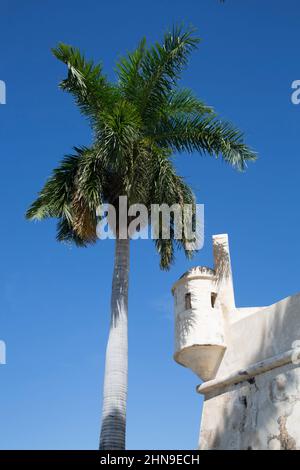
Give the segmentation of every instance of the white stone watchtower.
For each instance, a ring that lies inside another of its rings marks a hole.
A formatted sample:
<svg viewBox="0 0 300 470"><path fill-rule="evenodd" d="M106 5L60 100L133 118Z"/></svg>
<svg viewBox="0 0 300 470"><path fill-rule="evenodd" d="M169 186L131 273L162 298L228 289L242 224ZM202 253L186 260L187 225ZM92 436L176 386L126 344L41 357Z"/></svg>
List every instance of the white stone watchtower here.
<svg viewBox="0 0 300 470"><path fill-rule="evenodd" d="M195 267L184 274L174 285L172 289L175 307L175 350L174 359L180 364L190 369L205 382L197 387L197 391L205 396L202 418L199 445L200 449L300 449L300 294L289 297L268 307L237 308L235 304L229 248L227 235L217 235L213 237L214 269L206 267Z"/></svg>
<svg viewBox="0 0 300 470"><path fill-rule="evenodd" d="M214 245L215 268L195 267L184 274L174 285L172 291L175 299L176 351L174 357L178 363L190 368L203 380L210 380L215 376L226 349L224 317L224 313L230 311L235 308L227 235L218 235L213 237ZM226 273L221 283L221 271Z"/></svg>

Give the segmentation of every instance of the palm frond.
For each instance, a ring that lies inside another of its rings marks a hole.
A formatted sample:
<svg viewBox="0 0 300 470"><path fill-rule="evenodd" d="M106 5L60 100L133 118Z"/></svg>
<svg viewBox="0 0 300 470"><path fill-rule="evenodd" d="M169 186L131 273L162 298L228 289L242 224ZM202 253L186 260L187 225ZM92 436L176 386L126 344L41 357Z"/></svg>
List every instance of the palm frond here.
<svg viewBox="0 0 300 470"><path fill-rule="evenodd" d="M177 204L181 209L181 219L182 229L180 238L177 238L175 227L176 222L173 211L170 215L168 228L163 225L166 222L161 219L157 220L158 226L152 228L158 235L158 239L154 241L161 258L161 266L164 270L169 268L174 259L174 245L178 248L183 248L187 257L192 257L195 251L187 249L187 244L188 240L184 229L184 212L187 205L190 207L192 216L192 225L195 226L196 209L196 205L195 197L191 189L180 176L176 174L174 166L170 158L169 152L165 149L157 149L153 158L151 174L152 178L150 187L152 189L149 194L151 204L155 204L161 206L165 203L169 208ZM166 233L170 236L169 240L164 237Z"/></svg>
<svg viewBox="0 0 300 470"><path fill-rule="evenodd" d="M133 148L140 138L141 134L141 122L140 117L135 108L129 101L121 100L116 102L113 108L105 112L101 113L96 130L96 139L104 150L109 159L106 163L107 167L113 172L123 176L130 172L133 162Z"/></svg>
<svg viewBox="0 0 300 470"><path fill-rule="evenodd" d="M209 117L197 116L191 118L188 116L181 116L162 121L151 137L159 146L168 147L174 151L181 152L186 151L191 153L196 151L201 154L207 153L208 155L222 156L224 161L239 170L244 170L248 161L252 161L257 158L256 154L244 143L243 134L229 123L220 121L213 115Z"/></svg>
<svg viewBox="0 0 300 470"><path fill-rule="evenodd" d="M203 116L207 114L211 114L214 110L201 101L196 97L193 94L189 89L184 88L182 89L176 89L169 94L168 98L161 108L161 112L163 116L170 117L179 116L187 114L194 115L199 115Z"/></svg>
<svg viewBox="0 0 300 470"><path fill-rule="evenodd" d="M53 55L68 66L68 73L67 78L61 81L60 86L63 90L69 92L74 96L76 103L83 114L93 119L97 116L97 113L109 108L114 101L114 97L117 92L116 88L109 84L102 72L102 68L100 64L95 65L92 61L87 61L82 53L78 49L68 45L60 43L56 48L52 49Z"/></svg>
<svg viewBox="0 0 300 470"><path fill-rule="evenodd" d="M97 208L102 201L102 182L104 175L104 171L101 172L101 154L93 148L80 147L82 148L75 148L75 154L66 156L59 167L53 171L52 175L47 182L37 198L33 203L27 212L26 217L31 220L40 220L49 217L54 217L60 219L58 239L63 239L63 235L67 229L87 243L91 243L96 241L96 212Z"/></svg>
<svg viewBox="0 0 300 470"><path fill-rule="evenodd" d="M140 91L144 83L143 77L141 75L141 67L142 61L144 57L146 49L146 40L144 37L134 52L126 54L128 55L121 58L117 65L119 84L122 93L125 98L130 101L135 102Z"/></svg>
<svg viewBox="0 0 300 470"><path fill-rule="evenodd" d="M66 155L59 167L55 169L36 199L26 213L26 217L31 220L41 220L50 217L60 217L64 216L68 220L72 221L71 204L73 193L74 183L80 162L78 154L74 155Z"/></svg>
<svg viewBox="0 0 300 470"><path fill-rule="evenodd" d="M151 116L155 115L161 104L172 90L187 64L189 55L197 46L200 39L194 36L195 30L191 29L184 30L182 27L174 27L172 31L166 33L162 44L157 43L145 52L141 65L141 73L143 78L144 84L140 97L139 108L141 114L146 121L151 120Z"/></svg>
<svg viewBox="0 0 300 470"><path fill-rule="evenodd" d="M88 243L77 234L74 230L69 220L64 217L60 217L58 221L57 226L57 233L56 237L57 241L69 244L74 244L79 247L86 247Z"/></svg>
<svg viewBox="0 0 300 470"><path fill-rule="evenodd" d="M163 270L168 271L173 263L174 263L175 258L174 253L174 243L172 239L164 239L158 238L160 239L155 240L155 246L160 258L160 268Z"/></svg>

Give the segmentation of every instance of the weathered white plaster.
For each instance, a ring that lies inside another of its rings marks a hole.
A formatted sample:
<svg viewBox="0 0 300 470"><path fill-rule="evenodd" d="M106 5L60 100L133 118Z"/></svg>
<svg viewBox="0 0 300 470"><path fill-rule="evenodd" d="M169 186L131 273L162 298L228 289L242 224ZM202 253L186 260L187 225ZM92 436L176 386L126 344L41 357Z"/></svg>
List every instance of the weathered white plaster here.
<svg viewBox="0 0 300 470"><path fill-rule="evenodd" d="M194 268L183 275L175 284L172 291L175 298L175 323L176 327L175 360L194 371L204 381L196 390L205 395L199 444L200 449L300 449L300 372L298 356L300 349L300 294L289 297L268 307L235 308L234 296L228 240L226 235L213 236L215 268ZM191 309L186 309L185 295L191 293ZM211 302L213 292L216 298L213 306ZM294 351L297 344L299 351Z"/></svg>
<svg viewBox="0 0 300 470"><path fill-rule="evenodd" d="M222 311L219 309L217 298L215 309L211 305L211 293L215 291L215 272L208 268L202 267L189 270L173 287L173 292L175 300L176 329L175 340L175 350L174 359L180 364L190 368L200 377L206 380L214 377L224 354L225 349L223 319ZM189 300L186 296L190 296Z"/></svg>

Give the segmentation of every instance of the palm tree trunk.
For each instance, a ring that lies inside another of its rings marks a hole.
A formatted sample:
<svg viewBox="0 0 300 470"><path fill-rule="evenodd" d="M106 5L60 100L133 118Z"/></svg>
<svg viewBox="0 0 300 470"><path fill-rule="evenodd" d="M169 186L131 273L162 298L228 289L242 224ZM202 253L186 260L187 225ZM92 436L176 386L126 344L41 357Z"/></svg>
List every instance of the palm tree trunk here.
<svg viewBox="0 0 300 470"><path fill-rule="evenodd" d="M100 441L100 450L125 450L126 420L127 390L128 374L128 289L129 267L129 239L122 239L116 238L115 259L112 288L111 305L111 320L106 355L102 417L102 421Z"/></svg>

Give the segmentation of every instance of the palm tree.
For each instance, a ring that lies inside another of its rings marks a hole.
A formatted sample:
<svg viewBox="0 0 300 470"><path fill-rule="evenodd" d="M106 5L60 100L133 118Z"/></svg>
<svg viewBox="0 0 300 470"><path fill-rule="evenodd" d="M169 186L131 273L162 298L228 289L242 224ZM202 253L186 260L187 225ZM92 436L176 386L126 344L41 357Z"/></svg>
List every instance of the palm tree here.
<svg viewBox="0 0 300 470"><path fill-rule="evenodd" d="M129 205L142 202L151 212L151 204L192 204L195 208L195 200L192 190L176 172L171 158L173 153L194 152L218 157L239 170L243 170L248 160L255 160L255 155L244 143L242 134L230 125L217 119L212 110L196 98L190 90L178 88L178 81L187 64L188 58L199 42L192 30L174 27L172 31L166 33L161 43L148 47L144 38L135 51L122 58L117 65L117 81L111 84L103 74L101 66L86 60L79 50L61 43L53 51L54 55L67 66L67 77L59 84L62 89L72 94L83 115L89 119L94 135L92 144L88 147L76 147L73 154L66 156L47 182L27 213L27 218L41 220L49 217L58 218L57 240L83 246L96 242L97 209L101 203L109 203L118 210L119 196L127 196ZM127 389L127 346L129 247L129 239L122 239L116 227L115 256L111 301L111 321L106 356L100 449L125 449L125 440ZM174 238L174 220L170 218L171 238L165 240L160 229L155 245L160 257L161 269L168 269L174 260L174 253L176 246L184 249L187 256L192 254L186 247L186 239L178 240Z"/></svg>

